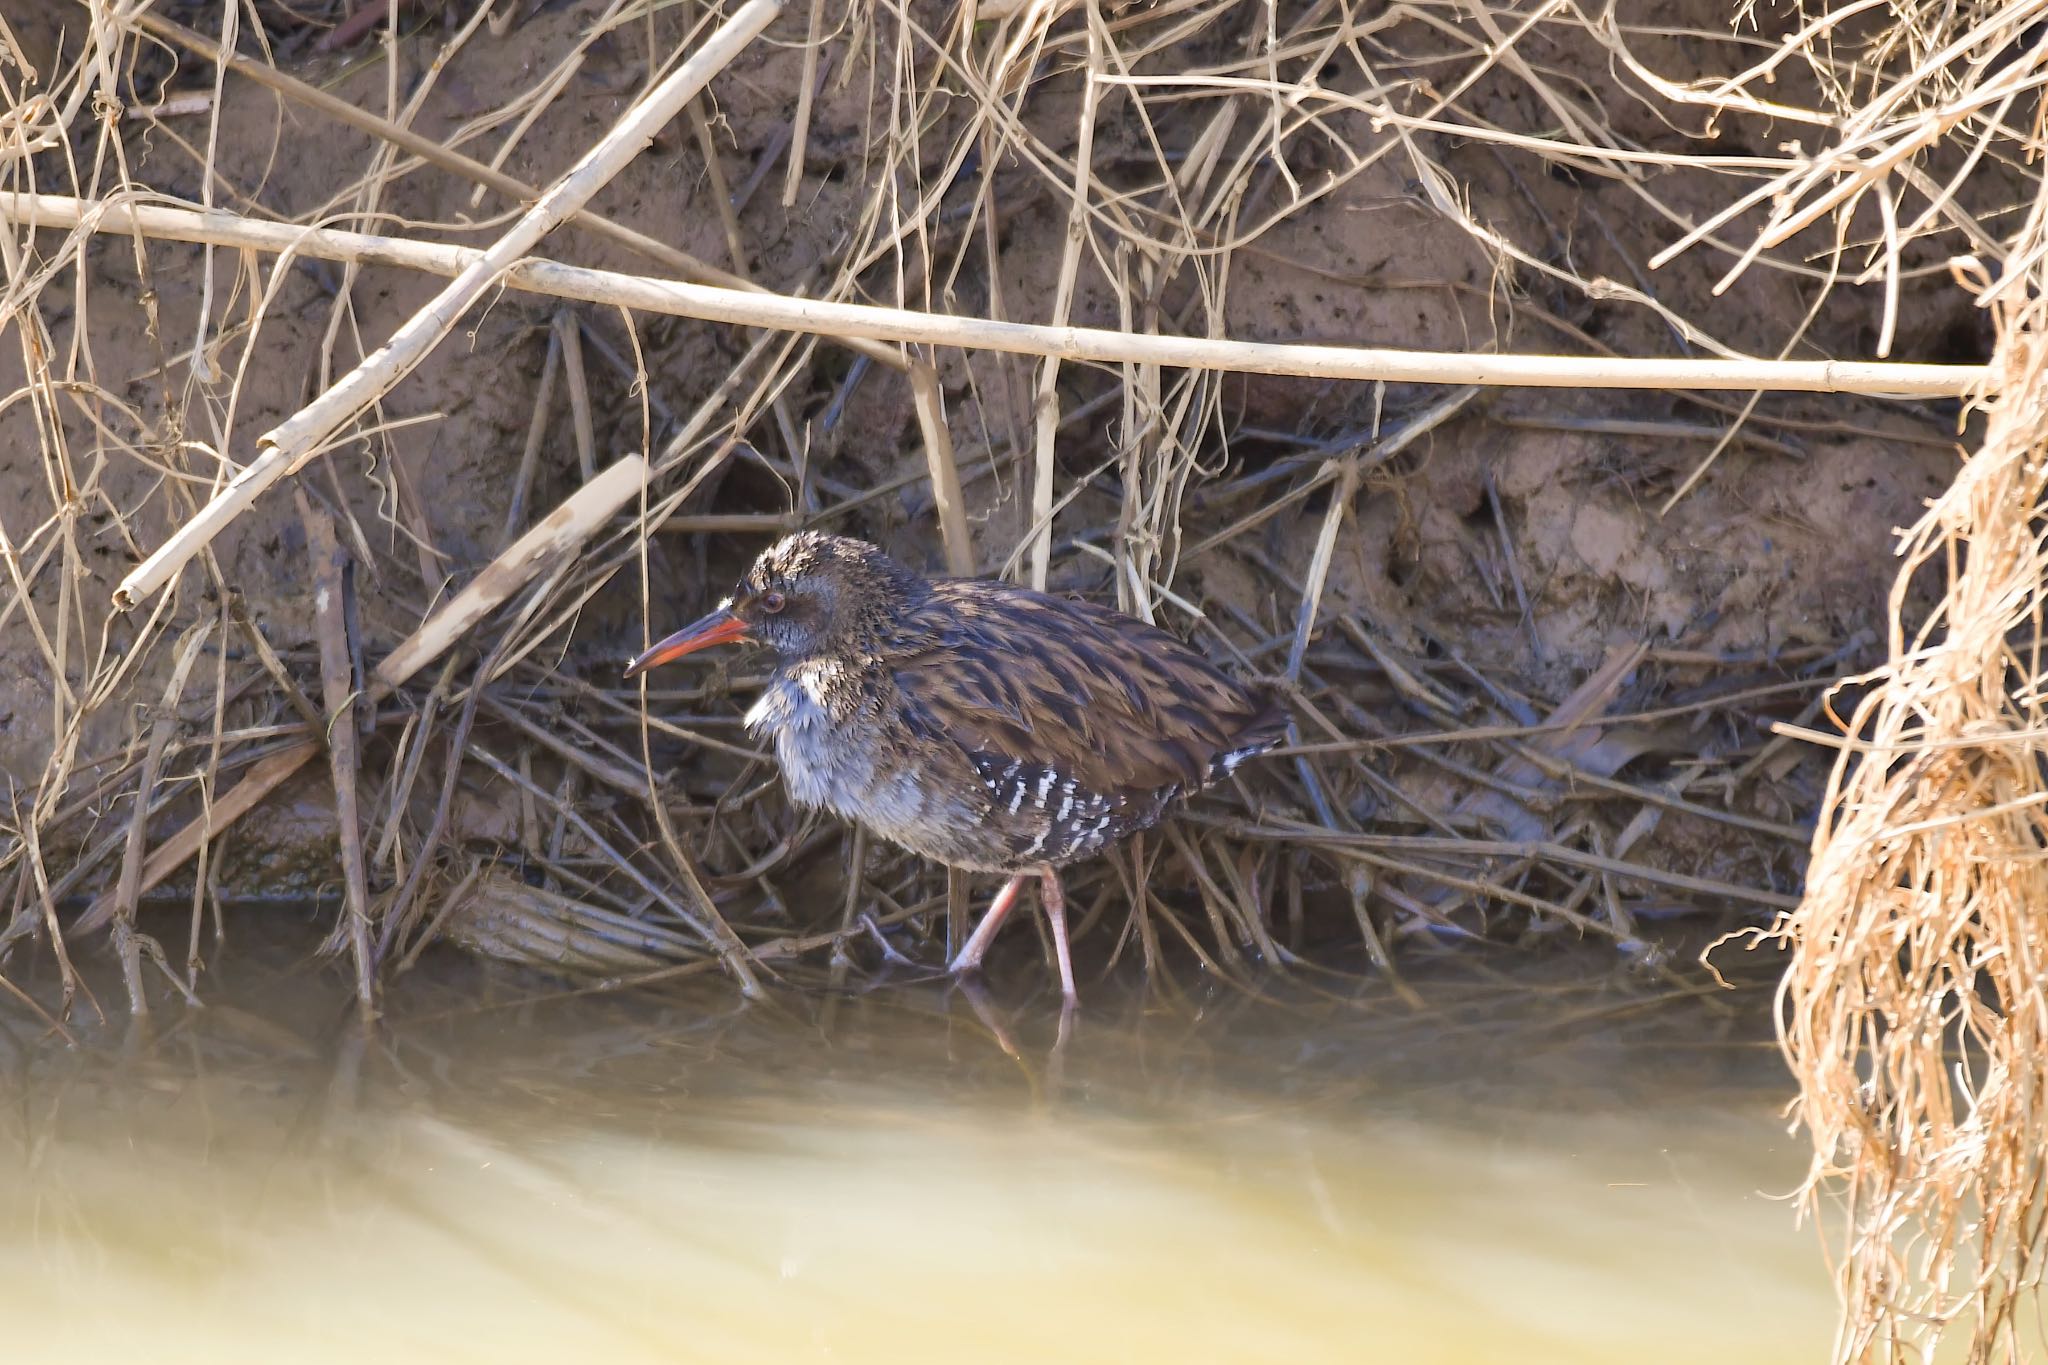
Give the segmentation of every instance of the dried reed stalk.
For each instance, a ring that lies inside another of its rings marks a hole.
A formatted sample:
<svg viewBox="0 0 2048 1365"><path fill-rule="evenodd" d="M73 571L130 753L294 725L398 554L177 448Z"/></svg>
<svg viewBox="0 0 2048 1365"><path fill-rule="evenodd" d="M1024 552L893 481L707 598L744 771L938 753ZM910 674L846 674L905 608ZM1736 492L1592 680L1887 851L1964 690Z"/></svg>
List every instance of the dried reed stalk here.
<svg viewBox="0 0 2048 1365"><path fill-rule="evenodd" d="M1773 360L1738 358L1636 358L1443 352L1170 336L1099 328L1006 322L733 289L578 267L530 256L505 265L499 282L529 292L754 327L1060 358L1317 378L1439 384L1579 388L1848 392L1893 396L1957 396L1982 391L1992 376L1983 366L1895 362ZM0 196L0 221L235 245L330 259L400 265L447 276L469 272L483 255L478 249L341 231L256 222L230 214L43 195Z"/></svg>

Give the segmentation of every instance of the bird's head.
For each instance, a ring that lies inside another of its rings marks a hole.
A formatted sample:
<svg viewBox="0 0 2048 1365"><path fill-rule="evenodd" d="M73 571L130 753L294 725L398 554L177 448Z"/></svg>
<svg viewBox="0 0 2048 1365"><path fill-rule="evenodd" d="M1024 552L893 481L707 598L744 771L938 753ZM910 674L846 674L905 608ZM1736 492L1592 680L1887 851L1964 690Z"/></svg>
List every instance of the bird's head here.
<svg viewBox="0 0 2048 1365"><path fill-rule="evenodd" d="M924 586L917 575L865 541L804 530L786 537L763 552L724 602L715 611L657 643L627 665L627 679L710 646L737 641L757 642L774 649L783 665L826 656L862 659L872 656L904 609L913 604Z"/></svg>

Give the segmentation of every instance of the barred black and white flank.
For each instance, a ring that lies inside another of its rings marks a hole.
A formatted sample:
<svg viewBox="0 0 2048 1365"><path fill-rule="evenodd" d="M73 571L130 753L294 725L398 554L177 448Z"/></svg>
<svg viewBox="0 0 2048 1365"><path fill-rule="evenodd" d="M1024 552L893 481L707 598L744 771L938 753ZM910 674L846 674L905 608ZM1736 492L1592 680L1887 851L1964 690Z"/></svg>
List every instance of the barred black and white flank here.
<svg viewBox="0 0 2048 1365"><path fill-rule="evenodd" d="M751 731L772 738L792 798L836 812L911 850L951 866L1012 876L952 968L973 970L1027 877L1039 878L1069 1000L1074 996L1057 869L1161 821L1184 799L1226 778L1243 760L1278 745L1288 724L1284 710L1221 672L1196 650L1152 626L1106 608L987 580L922 577L863 541L803 531L767 549L720 609L635 659L628 676L711 644L746 639L769 645L779 657L772 681L746 718Z"/></svg>

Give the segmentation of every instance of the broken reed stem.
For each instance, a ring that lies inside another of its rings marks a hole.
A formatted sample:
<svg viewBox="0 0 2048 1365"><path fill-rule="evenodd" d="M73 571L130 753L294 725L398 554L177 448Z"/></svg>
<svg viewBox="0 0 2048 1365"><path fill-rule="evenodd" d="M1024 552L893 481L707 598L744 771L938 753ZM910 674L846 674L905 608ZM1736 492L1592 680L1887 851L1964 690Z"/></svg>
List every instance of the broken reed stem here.
<svg viewBox="0 0 2048 1365"><path fill-rule="evenodd" d="M803 46L803 62L797 88L797 102L791 124L791 145L787 156L785 180L781 201L785 209L793 208L796 204L804 172L823 32L823 16L826 0L811 0L806 37Z"/></svg>
<svg viewBox="0 0 2048 1365"><path fill-rule="evenodd" d="M367 1013L373 1009L376 995L375 963L370 949L368 894L358 795L358 734L355 723L357 692L345 614L347 556L339 544L333 517L313 504L302 488L293 490L297 513L306 531L314 592L314 619L321 674L325 740L335 798L336 831L343 874L344 906L341 935L350 948L355 969L358 1006Z"/></svg>
<svg viewBox="0 0 2048 1365"><path fill-rule="evenodd" d="M924 360L913 360L909 370L913 401L923 433L934 504L949 573L966 577L975 574L976 562L965 511L964 496L948 426L944 417L944 400L936 367Z"/></svg>
<svg viewBox="0 0 2048 1365"><path fill-rule="evenodd" d="M176 725L178 706L201 648L211 633L211 621L203 620L189 628L177 654L157 712L140 773L125 844L121 870L114 895L113 945L120 964L132 1015L147 1015L148 1001L141 977L140 947L134 926L143 883L147 846L147 826L164 754Z"/></svg>
<svg viewBox="0 0 2048 1365"><path fill-rule="evenodd" d="M492 246L476 255L447 287L345 376L258 441L258 454L195 516L184 523L114 590L115 605L125 610L159 589L274 482L318 455L335 433L409 374L504 271L519 260L638 156L651 137L776 17L785 0L749 0L700 49L630 109L580 160Z"/></svg>
<svg viewBox="0 0 2048 1365"><path fill-rule="evenodd" d="M1094 0L1084 0L1087 52L1078 118L1078 131L1065 240L1050 314L1053 328L1065 328L1076 286L1079 264L1087 238L1094 135L1102 60L1101 25ZM1054 514L1055 440L1059 425L1057 384L1061 357L1057 351L1043 352L1034 401L1034 463L1031 509L1033 532L1028 583L1043 592L1048 583Z"/></svg>
<svg viewBox="0 0 2048 1365"><path fill-rule="evenodd" d="M1283 674L1289 684L1298 683L1342 525L1347 517L1361 478L1359 457L1354 453L1341 457L1336 478L1336 488L1332 491L1308 570L1306 586L1299 605L1295 630Z"/></svg>
<svg viewBox="0 0 2048 1365"><path fill-rule="evenodd" d="M583 363L580 323L572 310L562 309L556 314L551 327L551 349L559 343L561 358L560 363L570 399L573 434L580 475L584 483L595 477L597 466L597 447L594 420L587 372Z"/></svg>
<svg viewBox="0 0 2048 1365"><path fill-rule="evenodd" d="M384 659L375 670L370 699L377 701L388 695L543 571L570 555L613 516L640 495L649 471L645 460L637 454L622 457L576 491L490 563Z"/></svg>
<svg viewBox="0 0 2048 1365"><path fill-rule="evenodd" d="M1652 358L1440 352L1199 338L1008 322L734 290L572 266L530 257L510 266L499 283L528 292L759 328L1083 360L1319 378L1432 384L1564 388L1755 390L1852 393L1898 397L1965 397L1991 392L1995 381L1988 366L1856 361L1778 361L1761 359ZM0 196L0 221L238 245L323 258L400 265L442 275L457 275L481 254L477 249L364 234L263 223L226 213L26 194Z"/></svg>

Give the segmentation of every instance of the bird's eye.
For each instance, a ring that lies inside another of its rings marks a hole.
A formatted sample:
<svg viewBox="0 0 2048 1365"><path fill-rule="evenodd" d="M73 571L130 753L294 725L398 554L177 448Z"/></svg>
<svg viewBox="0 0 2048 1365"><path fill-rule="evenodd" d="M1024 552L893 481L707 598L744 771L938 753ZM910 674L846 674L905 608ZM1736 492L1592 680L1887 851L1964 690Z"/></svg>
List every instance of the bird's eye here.
<svg viewBox="0 0 2048 1365"><path fill-rule="evenodd" d="M786 599L784 594L775 590L769 590L761 595L759 602L761 609L770 614L780 613L786 607Z"/></svg>

